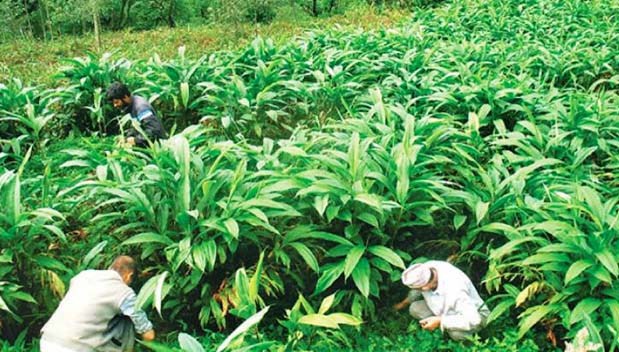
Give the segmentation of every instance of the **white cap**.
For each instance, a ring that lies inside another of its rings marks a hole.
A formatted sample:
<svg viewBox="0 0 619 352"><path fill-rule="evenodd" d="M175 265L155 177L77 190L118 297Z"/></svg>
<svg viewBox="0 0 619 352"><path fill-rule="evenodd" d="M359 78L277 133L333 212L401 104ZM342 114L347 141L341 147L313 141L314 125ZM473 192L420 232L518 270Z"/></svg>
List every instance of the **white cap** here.
<svg viewBox="0 0 619 352"><path fill-rule="evenodd" d="M431 276L431 270L429 265L423 264L418 263L411 266L405 270L402 274L402 280L403 284L413 289L417 289L422 287L429 283Z"/></svg>

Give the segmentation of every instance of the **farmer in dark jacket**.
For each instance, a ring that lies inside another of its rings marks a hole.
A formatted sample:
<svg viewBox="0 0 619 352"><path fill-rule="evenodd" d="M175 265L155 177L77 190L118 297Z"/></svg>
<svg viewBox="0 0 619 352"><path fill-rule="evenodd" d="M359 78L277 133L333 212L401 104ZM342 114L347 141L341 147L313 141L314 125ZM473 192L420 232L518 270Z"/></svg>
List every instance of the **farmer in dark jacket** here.
<svg viewBox="0 0 619 352"><path fill-rule="evenodd" d="M119 82L114 82L108 89L106 95L108 100L111 101L114 107L122 110L126 113L130 113L132 119L138 123L143 133L132 127L126 134L127 137L125 143L131 146L147 147L150 142L154 142L159 139L167 138L167 135L151 104L143 97L136 95L132 95L127 86Z"/></svg>

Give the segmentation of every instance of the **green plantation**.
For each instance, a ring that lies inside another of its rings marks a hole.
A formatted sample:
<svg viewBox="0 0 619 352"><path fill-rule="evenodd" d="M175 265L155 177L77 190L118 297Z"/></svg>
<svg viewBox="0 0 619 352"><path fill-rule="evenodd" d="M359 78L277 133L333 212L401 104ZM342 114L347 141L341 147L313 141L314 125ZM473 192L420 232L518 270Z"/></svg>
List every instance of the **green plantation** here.
<svg viewBox="0 0 619 352"><path fill-rule="evenodd" d="M157 55L130 60L113 53L65 59L49 83L29 86L16 77L0 84L0 324L2 352L38 349L38 332L65 293L72 277L86 268L104 268L118 253L130 254L139 261L138 304L145 309L159 334L156 341L138 345L142 351L562 351L584 327L594 348L578 350L619 352L619 0L453 0L415 8L403 23L376 30L354 30L335 27L307 32L280 44L261 36L238 50L198 55L200 47L181 47L173 58L163 59ZM407 295L400 279L402 271L418 258L449 260L468 274L491 309L488 326L472 341L454 342L436 332L426 332L405 312L394 312L392 305ZM152 101L171 137L146 148L120 148L114 140L131 124L105 100L105 89L117 79Z"/></svg>

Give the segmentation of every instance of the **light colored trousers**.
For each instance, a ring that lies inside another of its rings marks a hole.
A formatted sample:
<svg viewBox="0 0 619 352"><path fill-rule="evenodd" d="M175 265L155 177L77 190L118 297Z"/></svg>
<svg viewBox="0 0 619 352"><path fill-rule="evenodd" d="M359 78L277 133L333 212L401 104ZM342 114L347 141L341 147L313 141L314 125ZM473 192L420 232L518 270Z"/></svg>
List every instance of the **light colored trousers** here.
<svg viewBox="0 0 619 352"><path fill-rule="evenodd" d="M409 311L410 315L416 319L420 320L434 316L434 313L430 310L428 306L424 300L419 300L410 304ZM472 337L474 333L478 332L485 324L486 317L482 317L482 323L474 329L469 331L453 330L445 330L453 340L464 340Z"/></svg>

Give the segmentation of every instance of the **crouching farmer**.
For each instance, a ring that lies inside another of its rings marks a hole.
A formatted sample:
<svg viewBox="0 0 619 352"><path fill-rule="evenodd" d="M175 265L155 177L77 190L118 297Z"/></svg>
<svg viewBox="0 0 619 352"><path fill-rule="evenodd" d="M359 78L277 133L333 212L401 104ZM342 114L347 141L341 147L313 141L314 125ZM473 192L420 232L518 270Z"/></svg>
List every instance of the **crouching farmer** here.
<svg viewBox="0 0 619 352"><path fill-rule="evenodd" d="M115 108L119 109L125 113L129 113L132 117L133 123L137 123L142 131L133 127L126 132L127 137L124 142L129 146L147 147L149 142L154 142L160 139L167 138L167 135L159 118L158 118L154 109L146 99L140 96L131 94L127 86L119 82L114 82L108 89L106 93L107 98Z"/></svg>
<svg viewBox="0 0 619 352"><path fill-rule="evenodd" d="M143 311L136 308L136 293L128 286L136 274L136 266L134 260L127 256L118 256L108 270L84 270L72 279L68 291L49 321L43 326L40 346L42 352L93 352L132 351L135 340L134 331L141 335L143 340L150 341L156 337L152 325Z"/></svg>
<svg viewBox="0 0 619 352"><path fill-rule="evenodd" d="M453 340L462 340L468 338L483 327L490 312L474 287L470 279L460 270L448 262L440 261L429 261L422 264L414 264L402 273L402 282L412 289L407 298L393 307L398 310L410 305L409 312L414 318L419 320L422 328L431 331L440 327L441 331L446 331Z"/></svg>

